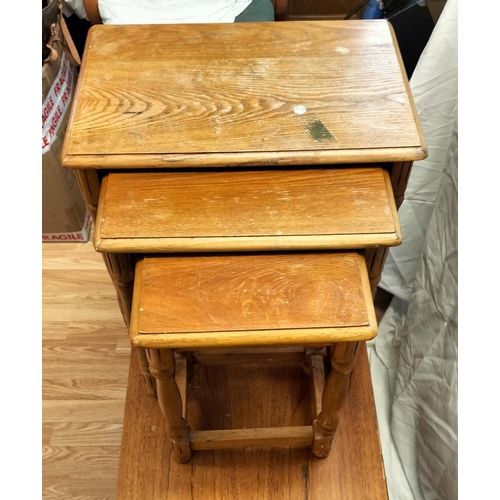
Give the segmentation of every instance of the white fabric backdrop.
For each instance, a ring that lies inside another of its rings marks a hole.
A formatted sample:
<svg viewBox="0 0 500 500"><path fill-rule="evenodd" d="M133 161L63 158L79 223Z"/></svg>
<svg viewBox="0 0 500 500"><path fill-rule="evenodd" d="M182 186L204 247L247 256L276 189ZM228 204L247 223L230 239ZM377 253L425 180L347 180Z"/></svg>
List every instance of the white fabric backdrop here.
<svg viewBox="0 0 500 500"><path fill-rule="evenodd" d="M203 23L232 23L239 14L250 4L251 0L151 0L146 1L128 0L99 0L99 12L104 24L180 24ZM88 19L82 0L63 0L66 15L74 13L83 19Z"/></svg>
<svg viewBox="0 0 500 500"><path fill-rule="evenodd" d="M404 243L390 252L380 286L395 295L379 327L379 334L368 346L390 500L452 500L458 497L457 451L458 447L457 387L458 313L458 6L458 0L448 1L415 70L410 83L429 151L428 159L414 164L404 202L399 211Z"/></svg>

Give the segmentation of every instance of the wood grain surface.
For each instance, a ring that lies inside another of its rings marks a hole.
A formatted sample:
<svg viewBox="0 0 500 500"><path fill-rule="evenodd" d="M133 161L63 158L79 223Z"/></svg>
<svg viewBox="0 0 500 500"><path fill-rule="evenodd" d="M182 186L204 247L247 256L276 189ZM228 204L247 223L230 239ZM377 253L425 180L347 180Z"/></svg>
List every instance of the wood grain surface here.
<svg viewBox="0 0 500 500"><path fill-rule="evenodd" d="M300 253L244 254L211 256L165 257L147 257L137 264L130 334L134 345L149 348L188 348L281 345L285 346L298 345L330 344L337 341L364 340L375 337L376 321L364 258L356 253Z"/></svg>
<svg viewBox="0 0 500 500"><path fill-rule="evenodd" d="M43 281L42 306L42 469L43 473L42 494L44 500L94 500L114 500L130 352L130 346L126 329L116 301L116 293L100 255L96 253L90 243L54 243L42 245Z"/></svg>
<svg viewBox="0 0 500 500"><path fill-rule="evenodd" d="M304 163L304 153L324 152L310 163L344 162L354 155L356 161L372 161L378 152L379 160L415 160L426 156L425 146L407 88L406 78L395 50L391 29L386 20L364 21L302 21L290 23L245 23L212 25L94 26L90 31L71 117L71 129L66 137L62 160L67 167L108 168L130 168L139 164L143 167L200 166L214 164L213 154L221 167L226 161L276 164L284 159L292 163Z"/></svg>
<svg viewBox="0 0 500 500"><path fill-rule="evenodd" d="M241 496L241 488L252 488L252 480L257 484L257 492L264 490L263 498L290 499L306 499L305 488L309 491L309 499L385 499L376 489L382 487L381 482L373 482L374 469L363 468L361 461L355 482L341 469L350 460L340 444L327 460L332 462L316 461L314 475L302 468L309 465L302 449L283 450L219 451L196 456L195 460L205 457L202 468L199 462L185 470L169 465L165 436L161 435L163 420L155 399L146 395L134 355L129 398L136 398L142 409L131 409L127 415L124 441L126 449L118 480L118 469L130 354L130 343L115 297L115 291L100 256L90 243L42 243L42 269L43 273L42 374L43 406L42 434L43 500L140 500L162 498L191 498L191 481L198 498L214 499L214 488L220 485L220 490L231 500L231 487ZM373 440L376 432L371 423L370 432L366 431L358 417L366 414L368 423L374 414L373 408L366 410L362 393L357 399L351 397L343 411L349 411L353 425L351 438L362 447ZM283 421L273 420L276 391L288 392L287 378L275 375L272 383L262 387L264 425L284 425ZM218 417L211 416L213 426L228 427L230 414L235 414L229 403L225 403ZM333 496L340 489L342 494L353 481L370 493L364 496ZM377 316L380 320L391 298L385 291L379 290L376 297ZM227 378L225 367L209 376L213 394L218 395L219 380ZM229 463L244 476L243 482L233 480L223 463ZM302 425L302 421L293 418L294 406L289 402L283 411L290 416L289 425ZM255 414L255 407L242 406L238 419ZM254 389L235 386L245 399L254 393ZM290 383L300 383L301 370L291 372ZM357 394L358 375L355 369L350 394ZM376 452L359 452L378 461ZM199 399L201 393L197 385L190 385ZM134 429L142 434L134 438L129 435ZM308 392L308 379L301 390ZM258 420L252 419L251 425L258 425ZM338 437L345 425L341 422Z"/></svg>
<svg viewBox="0 0 500 500"><path fill-rule="evenodd" d="M319 459L312 456L309 447L246 448L235 450L195 451L189 464L179 464L172 460L161 413L156 400L146 396L134 357L132 357L125 415L116 500L186 500L190 499L253 500L367 500L387 500L387 495L366 351L363 342L358 365L352 375L350 391L345 405L340 414L340 424L328 459ZM198 366L189 385L188 420L192 429L224 429L305 425L310 418L308 378L303 372L300 363L279 366L254 364L243 366Z"/></svg>
<svg viewBox="0 0 500 500"><path fill-rule="evenodd" d="M103 180L94 242L97 250L103 252L129 252L226 251L362 248L375 245L394 246L401 242L401 233L388 173L379 168L353 168L346 169L227 171L217 172L111 173Z"/></svg>

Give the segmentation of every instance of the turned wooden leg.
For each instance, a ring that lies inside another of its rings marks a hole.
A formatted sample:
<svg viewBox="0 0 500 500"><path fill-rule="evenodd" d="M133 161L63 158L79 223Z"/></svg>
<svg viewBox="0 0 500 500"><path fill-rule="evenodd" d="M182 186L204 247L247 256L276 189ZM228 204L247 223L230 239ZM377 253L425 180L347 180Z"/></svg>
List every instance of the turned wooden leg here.
<svg viewBox="0 0 500 500"><path fill-rule="evenodd" d="M131 255L127 254L115 254L103 253L103 259L117 293L117 299L125 324L129 329L133 294L134 276L135 270ZM151 374L149 368L149 363L144 349L136 349L139 362L140 371L145 381L148 393L152 396L156 398L156 380Z"/></svg>
<svg viewBox="0 0 500 500"><path fill-rule="evenodd" d="M368 273L372 295L374 298L377 288L378 284L381 279L382 273L389 250L389 247L377 247L375 248L367 248L365 251L365 257Z"/></svg>
<svg viewBox="0 0 500 500"><path fill-rule="evenodd" d="M86 205L86 208L95 223L99 198L100 188L100 182L97 173L95 169L85 169L83 170L77 169L75 170L81 193Z"/></svg>
<svg viewBox="0 0 500 500"><path fill-rule="evenodd" d="M348 391L350 375L356 363L359 343L355 342L343 342L334 345L332 349L331 362L331 370L325 385L322 398L322 409L317 419L313 421L313 446L312 451L315 456L321 458L327 457L330 451L332 440L339 423L339 412L345 400Z"/></svg>
<svg viewBox="0 0 500 500"><path fill-rule="evenodd" d="M396 207L399 208L403 202L405 193L412 168L414 162L396 162L392 165L390 174Z"/></svg>
<svg viewBox="0 0 500 500"><path fill-rule="evenodd" d="M107 269L117 293L117 297L121 312L127 327L130 327L130 322L134 280L134 265L130 254L119 254L103 253L102 256Z"/></svg>
<svg viewBox="0 0 500 500"><path fill-rule="evenodd" d="M327 355L327 351L326 347L320 347L318 348L305 348L304 357L304 361L302 365L303 370L306 375L310 376L311 374L312 360L312 356L316 356L319 355L324 357Z"/></svg>
<svg viewBox="0 0 500 500"><path fill-rule="evenodd" d="M165 419L166 425L166 432L172 444L175 460L180 463L187 462L191 456L191 452L189 438L189 429L186 421L182 415L183 408L181 395L177 384L175 380L175 363L173 353L170 349L148 349L147 354L149 362L150 371L156 379L157 395L160 407Z"/></svg>
<svg viewBox="0 0 500 500"><path fill-rule="evenodd" d="M140 371L146 385L148 394L153 397L157 397L156 381L155 377L151 374L148 360L146 350L141 348L136 348L136 354L139 361L139 365Z"/></svg>

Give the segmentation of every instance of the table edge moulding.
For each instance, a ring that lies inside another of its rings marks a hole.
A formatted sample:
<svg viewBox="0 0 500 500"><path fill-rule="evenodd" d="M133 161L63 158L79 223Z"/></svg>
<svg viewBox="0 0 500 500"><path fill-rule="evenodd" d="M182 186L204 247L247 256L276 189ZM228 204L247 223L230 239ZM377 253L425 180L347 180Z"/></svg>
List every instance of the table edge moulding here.
<svg viewBox="0 0 500 500"><path fill-rule="evenodd" d="M152 43L146 26L93 26L90 30L72 108L69 129L61 152L64 167L80 169L115 169L233 167L380 162L406 162L426 158L427 150L393 30L386 20L308 21L288 23L251 23L228 25L155 25L155 38L163 37L170 48L169 52ZM238 52L232 65L226 46L231 41L234 50L256 35L259 42ZM123 61L124 54L133 59L137 72L137 84L125 75L130 69ZM191 68L207 57L205 72L216 67L205 76ZM139 64L142 59L165 78L154 77ZM243 58L247 73L242 76L239 58ZM193 105L180 92L192 93ZM143 38L142 43L129 43L134 36ZM175 88L171 90L163 80L170 77L180 79L166 82ZM203 44L202 49L191 40L198 37ZM147 93L139 89L146 83L150 86ZM165 121L173 123L166 128L159 125ZM240 130L243 119L248 129ZM214 92L209 100L203 93ZM369 89L375 84L378 95ZM345 81L351 86L345 93ZM265 135L254 139L258 132ZM143 57L148 46L148 58ZM267 92L263 98L257 92ZM311 61L311 54L319 54Z"/></svg>
<svg viewBox="0 0 500 500"><path fill-rule="evenodd" d="M389 249L403 242L398 216L414 161L426 158L427 149L393 28L387 20L312 21L178 25L94 25L89 32L61 155L63 167L75 170L87 208L95 221L94 248L101 253L117 293L117 299L137 358L130 368L142 374L148 394L157 397L171 450L167 459L181 464L197 458L191 452L254 447L310 446L313 456L327 460L348 394L351 375L365 341L374 338L377 328L373 300ZM188 415L190 383L195 367L256 364L296 363L309 378L310 418L307 425L288 424L274 427L261 422L254 428L197 428L196 415ZM139 413L146 410L136 405L132 411Z"/></svg>

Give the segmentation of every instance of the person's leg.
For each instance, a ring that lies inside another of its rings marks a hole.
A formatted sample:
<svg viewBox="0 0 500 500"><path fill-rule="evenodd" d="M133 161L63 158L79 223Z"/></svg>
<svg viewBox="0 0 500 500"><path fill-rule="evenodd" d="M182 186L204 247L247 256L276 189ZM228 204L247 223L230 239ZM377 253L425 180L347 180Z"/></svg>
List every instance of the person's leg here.
<svg viewBox="0 0 500 500"><path fill-rule="evenodd" d="M267 22L275 20L275 14L273 5L271 0L253 0L244 11L235 18L235 22Z"/></svg>

